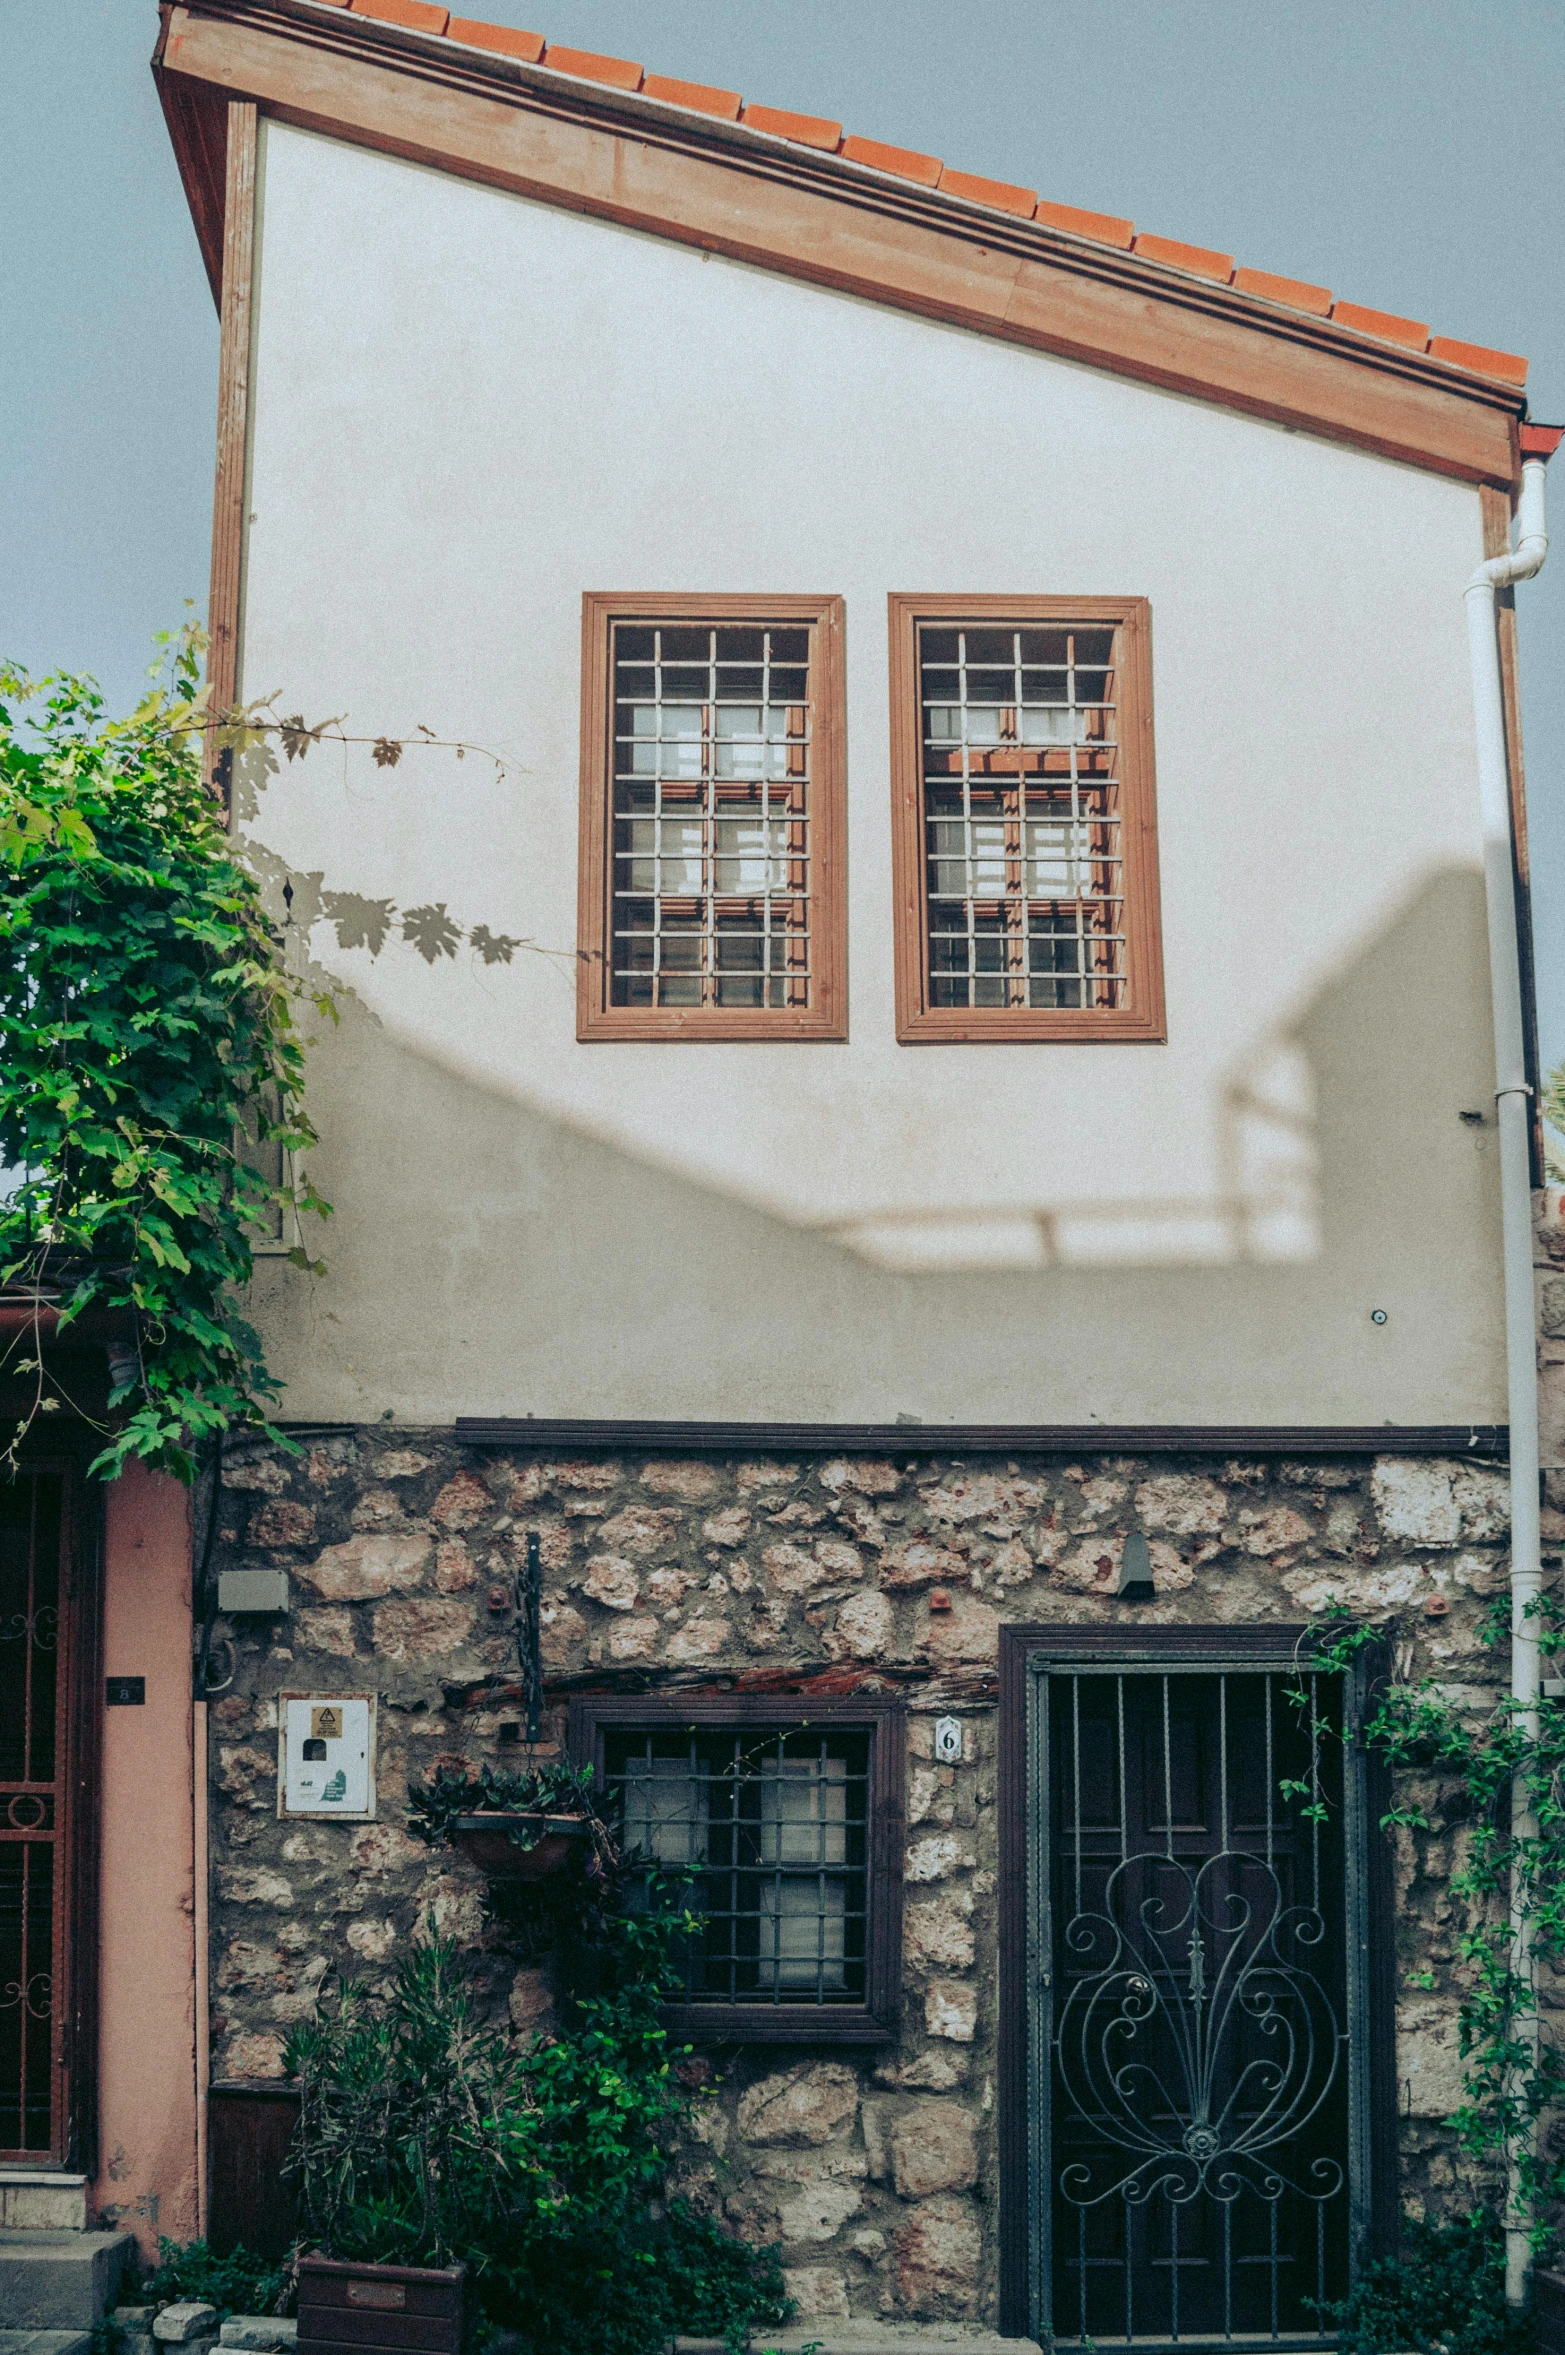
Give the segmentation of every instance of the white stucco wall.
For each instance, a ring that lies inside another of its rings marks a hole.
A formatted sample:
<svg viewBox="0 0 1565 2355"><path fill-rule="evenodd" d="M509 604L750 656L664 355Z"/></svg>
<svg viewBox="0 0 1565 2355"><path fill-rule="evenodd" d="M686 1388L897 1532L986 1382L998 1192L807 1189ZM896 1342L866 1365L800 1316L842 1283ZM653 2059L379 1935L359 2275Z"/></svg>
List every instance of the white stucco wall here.
<svg viewBox="0 0 1565 2355"><path fill-rule="evenodd" d="M268 1270L257 1302L294 1417L446 1419L456 1412L1084 1422L1423 1422L1502 1417L1494 1136L1458 1116L1492 1105L1475 780L1460 585L1481 551L1477 493L1412 469L276 126L265 129L243 691L359 733L459 737L497 748L508 771L412 750L394 770L325 748L240 796L240 821L265 858L293 870L303 920L323 888L448 910L531 942L509 966L344 949L316 922L309 949L352 993L313 1062L318 1181L336 1205L323 1284ZM581 592L586 589L840 592L847 603L851 1039L845 1045L577 1044L573 1019ZM885 597L889 589L1146 595L1152 604L1168 1045L898 1047L893 1030Z"/></svg>

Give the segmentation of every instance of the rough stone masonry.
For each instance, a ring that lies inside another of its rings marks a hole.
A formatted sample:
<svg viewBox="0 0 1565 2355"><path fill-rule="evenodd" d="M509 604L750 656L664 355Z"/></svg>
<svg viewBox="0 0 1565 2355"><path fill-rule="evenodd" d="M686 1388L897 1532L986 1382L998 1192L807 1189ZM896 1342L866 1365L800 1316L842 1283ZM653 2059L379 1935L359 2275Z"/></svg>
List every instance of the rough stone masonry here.
<svg viewBox="0 0 1565 2355"><path fill-rule="evenodd" d="M704 2094L675 2181L750 2237L781 2241L792 2290L807 2316L992 2317L995 2296L996 1796L993 1672L1001 1622L1106 1621L1128 1608L1110 1598L1126 1528L1148 1532L1155 1585L1144 1623L1302 1621L1337 1597L1387 1627L1405 1675L1435 1674L1476 1710L1490 1708L1507 1675L1506 1653L1481 1642L1481 1621L1506 1584L1507 1483L1495 1466L1423 1459L1314 1461L1135 1458L663 1460L606 1452L570 1459L456 1447L445 1434L366 1431L308 1442L299 1456L253 1449L225 1468L219 1563L287 1569L296 1606L275 1640L223 1625L233 1680L212 1706L213 2077L275 2078L287 2029L340 1970L377 1978L399 1943L429 1917L482 1952L491 1998L522 2036L548 2031L549 1991L539 1972L517 1971L483 1921L481 1880L462 1861L407 1836L406 1785L439 1758L500 1761L498 1710L446 1708L443 1689L515 1663L515 1579L530 1530L541 1536L543 1653L549 1674L636 1666L701 1689L745 1668L903 1665L929 1672L906 1688L909 1804L901 2038L870 2054L730 2046L684 2065ZM1463 1794L1430 1781L1419 1791L1429 1830L1397 1832L1399 2051L1405 2198L1416 2207L1462 2193L1443 2119L1460 2092L1454 2025L1459 1931L1444 1881L1464 1837ZM378 1821L353 1826L278 1821L276 1811L276 1693L358 1685L379 1691ZM933 1762L933 1721L951 1711L965 1720L963 1763ZM1546 1542L1557 1547L1565 1516L1550 1509Z"/></svg>

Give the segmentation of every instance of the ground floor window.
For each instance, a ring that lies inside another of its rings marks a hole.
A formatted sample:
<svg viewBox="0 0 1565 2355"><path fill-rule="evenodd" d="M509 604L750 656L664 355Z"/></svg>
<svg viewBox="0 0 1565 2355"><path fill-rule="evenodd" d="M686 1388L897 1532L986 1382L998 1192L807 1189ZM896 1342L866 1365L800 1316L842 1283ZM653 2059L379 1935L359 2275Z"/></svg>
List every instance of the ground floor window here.
<svg viewBox="0 0 1565 2355"><path fill-rule="evenodd" d="M809 1710L799 1702L716 1700L581 1701L573 1708L572 1747L596 1766L625 1853L651 1871L687 1883L701 1928L680 1957L684 1984L677 2010L685 2031L752 2038L882 2036L894 2017L901 1826L901 1729L894 1706L872 1700Z"/></svg>

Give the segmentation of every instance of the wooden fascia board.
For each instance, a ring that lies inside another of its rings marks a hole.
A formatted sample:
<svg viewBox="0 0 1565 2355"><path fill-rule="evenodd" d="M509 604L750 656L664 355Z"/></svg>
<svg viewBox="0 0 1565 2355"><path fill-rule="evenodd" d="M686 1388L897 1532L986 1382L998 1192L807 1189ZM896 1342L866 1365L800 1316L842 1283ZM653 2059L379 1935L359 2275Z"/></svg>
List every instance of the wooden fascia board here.
<svg viewBox="0 0 1565 2355"><path fill-rule="evenodd" d="M1433 1456L1482 1460L1508 1454L1506 1426L1470 1423L1445 1426L1119 1426L796 1423L458 1416L452 1425L457 1445L535 1449L558 1453L590 1448L676 1455L717 1453L924 1456L1009 1455L1155 1455L1248 1457ZM351 1426L285 1426L296 1434Z"/></svg>
<svg viewBox="0 0 1565 2355"><path fill-rule="evenodd" d="M222 263L225 217L227 94L221 89L166 70L161 63L165 37L161 37L152 62L156 86L216 307L221 309Z"/></svg>
<svg viewBox="0 0 1565 2355"><path fill-rule="evenodd" d="M168 10L160 70L255 101L275 119L983 334L1089 364L1471 482L1509 486L1517 478L1516 423L1525 406L1521 393L1463 375L1421 354L1369 343L1335 326L1044 227L1004 217L732 124L707 122L649 100L599 91L546 71L290 0L182 0Z"/></svg>

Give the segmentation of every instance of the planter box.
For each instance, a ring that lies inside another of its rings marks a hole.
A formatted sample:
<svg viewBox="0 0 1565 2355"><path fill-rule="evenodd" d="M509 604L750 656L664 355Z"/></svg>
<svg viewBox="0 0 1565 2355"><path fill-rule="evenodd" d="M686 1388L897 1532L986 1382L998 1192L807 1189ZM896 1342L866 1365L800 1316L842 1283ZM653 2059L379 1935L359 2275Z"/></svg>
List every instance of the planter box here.
<svg viewBox="0 0 1565 2355"><path fill-rule="evenodd" d="M369 2355L373 2349L388 2355L464 2355L467 2268L423 2269L339 2262L312 2255L301 2257L298 2274L298 2355Z"/></svg>
<svg viewBox="0 0 1565 2355"><path fill-rule="evenodd" d="M1565 2355L1565 2272L1534 2268L1533 2282L1539 2355Z"/></svg>
<svg viewBox="0 0 1565 2355"><path fill-rule="evenodd" d="M563 1869L591 1833L588 1818L520 1812L486 1811L456 1818L451 1829L452 1843L491 1880L538 1880ZM512 1838L514 1830L533 1842L525 1847Z"/></svg>

